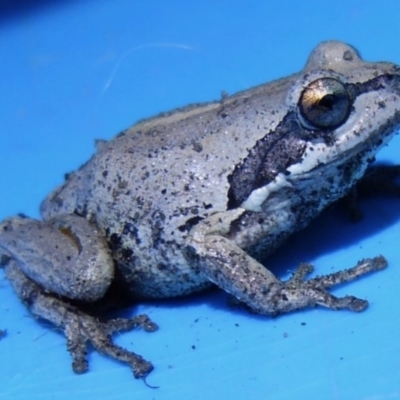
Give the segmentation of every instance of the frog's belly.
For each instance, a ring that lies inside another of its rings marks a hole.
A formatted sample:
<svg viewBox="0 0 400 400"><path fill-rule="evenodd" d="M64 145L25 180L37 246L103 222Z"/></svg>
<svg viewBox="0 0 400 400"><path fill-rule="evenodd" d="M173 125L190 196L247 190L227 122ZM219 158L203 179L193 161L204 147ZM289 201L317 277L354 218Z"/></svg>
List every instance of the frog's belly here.
<svg viewBox="0 0 400 400"><path fill-rule="evenodd" d="M158 248L148 251L135 247L131 248L123 246L113 250L113 256L117 263L117 267L123 279L124 287L128 290L130 297L149 298L166 298L186 295L206 289L212 285L210 281L204 277L194 265L190 265L181 252L180 246L175 243L170 243L167 245L163 244L158 246Z"/></svg>

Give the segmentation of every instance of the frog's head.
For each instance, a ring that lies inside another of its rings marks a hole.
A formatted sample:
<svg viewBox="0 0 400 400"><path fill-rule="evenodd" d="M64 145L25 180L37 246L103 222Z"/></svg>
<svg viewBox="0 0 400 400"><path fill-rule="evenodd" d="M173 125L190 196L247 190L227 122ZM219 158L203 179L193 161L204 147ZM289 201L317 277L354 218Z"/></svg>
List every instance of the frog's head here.
<svg viewBox="0 0 400 400"><path fill-rule="evenodd" d="M258 210L272 196L282 197L283 192L288 191L293 195L297 194L304 199L304 195L310 198L312 191L320 200L319 208L342 197L362 176L378 150L390 140L400 127L400 67L390 63L371 63L363 61L357 51L352 47L343 43L330 41L321 43L311 54L305 68L296 78L287 95L288 114L275 131L279 131L285 143L283 154L276 156L282 158L279 171L270 181L266 181L252 192L243 203L244 208ZM271 157L273 148L267 156Z"/></svg>

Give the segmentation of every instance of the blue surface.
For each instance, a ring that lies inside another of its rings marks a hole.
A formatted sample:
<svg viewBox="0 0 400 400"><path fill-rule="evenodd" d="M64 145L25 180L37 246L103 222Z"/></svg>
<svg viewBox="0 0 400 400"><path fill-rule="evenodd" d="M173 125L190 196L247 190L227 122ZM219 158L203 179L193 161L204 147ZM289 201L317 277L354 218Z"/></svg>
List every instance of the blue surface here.
<svg viewBox="0 0 400 400"><path fill-rule="evenodd" d="M367 60L387 60L399 63L400 4L396 1L365 2L353 0L329 2L297 2L227 1L209 2L104 0L90 1L54 1L3 1L0 5L1 92L0 177L0 219L21 212L38 218L38 206L47 193L62 181L64 173L76 168L93 153L93 139L109 138L141 118L193 102L218 99L222 90L231 93L300 70L310 51L320 40L339 39L355 45ZM117 343L136 350L156 365L147 383L161 387L153 390L133 378L130 369L94 352L90 354L90 372L80 377L72 373L63 335L48 325L34 320L13 293L8 282L0 270L0 329L7 329L7 337L0 341L0 398L19 400L26 399L210 399L395 399L400 398L400 309L398 296L400 281L400 210L399 199L369 199L361 204L367 217L358 224L351 224L337 211L328 212L303 233L292 240L271 260L270 267L285 272L294 269L301 260L313 262L321 274L353 265L361 258L383 253L391 263L388 269L334 290L339 295L350 293L370 300L371 306L365 313L335 312L320 308L299 312L274 319L256 316L229 307L222 292L205 293L194 298L143 304L131 311L147 312L161 327L157 333L132 332L116 337ZM396 137L380 154L379 159L399 162L400 137Z"/></svg>

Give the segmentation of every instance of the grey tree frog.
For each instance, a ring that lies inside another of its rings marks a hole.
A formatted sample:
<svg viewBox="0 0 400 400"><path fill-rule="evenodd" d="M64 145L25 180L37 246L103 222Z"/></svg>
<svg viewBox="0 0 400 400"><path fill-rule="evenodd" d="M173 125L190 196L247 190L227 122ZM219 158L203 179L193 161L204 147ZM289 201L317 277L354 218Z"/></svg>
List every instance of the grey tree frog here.
<svg viewBox="0 0 400 400"><path fill-rule="evenodd" d="M99 142L92 158L75 172L68 174L64 183L47 197L41 205L42 221L20 216L7 219L0 224L0 250L3 267L16 292L33 314L63 329L73 361L73 370L78 373L87 371L86 346L88 341L100 352L130 365L135 377L145 377L154 366L140 356L114 344L110 336L116 331L140 326L151 332L158 326L145 315L101 322L91 312L91 304L108 303L114 294L122 294L127 299L162 299L197 292L214 285L231 294L255 313L275 315L318 305L334 309L365 310L367 301L351 296L338 298L328 292L329 288L386 267L387 261L381 256L360 261L354 268L307 280L312 267L303 263L288 281L282 281L260 263L293 233L305 227L326 207L346 195L365 172L378 150L390 140L400 125L400 68L392 63L365 63L353 47L337 41L322 42L312 52L303 70L291 76L246 90L211 103L191 105L141 121L107 142Z"/></svg>

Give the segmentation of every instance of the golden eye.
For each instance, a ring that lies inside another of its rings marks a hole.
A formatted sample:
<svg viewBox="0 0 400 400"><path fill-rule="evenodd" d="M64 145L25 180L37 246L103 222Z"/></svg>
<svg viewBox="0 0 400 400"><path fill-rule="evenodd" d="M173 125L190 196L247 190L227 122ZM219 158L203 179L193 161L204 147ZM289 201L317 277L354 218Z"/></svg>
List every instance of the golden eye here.
<svg viewBox="0 0 400 400"><path fill-rule="evenodd" d="M352 106L350 96L344 85L336 79L332 78L322 78L310 83L303 91L300 98L299 105L300 113L307 125L321 129L333 129L343 124L349 115Z"/></svg>

